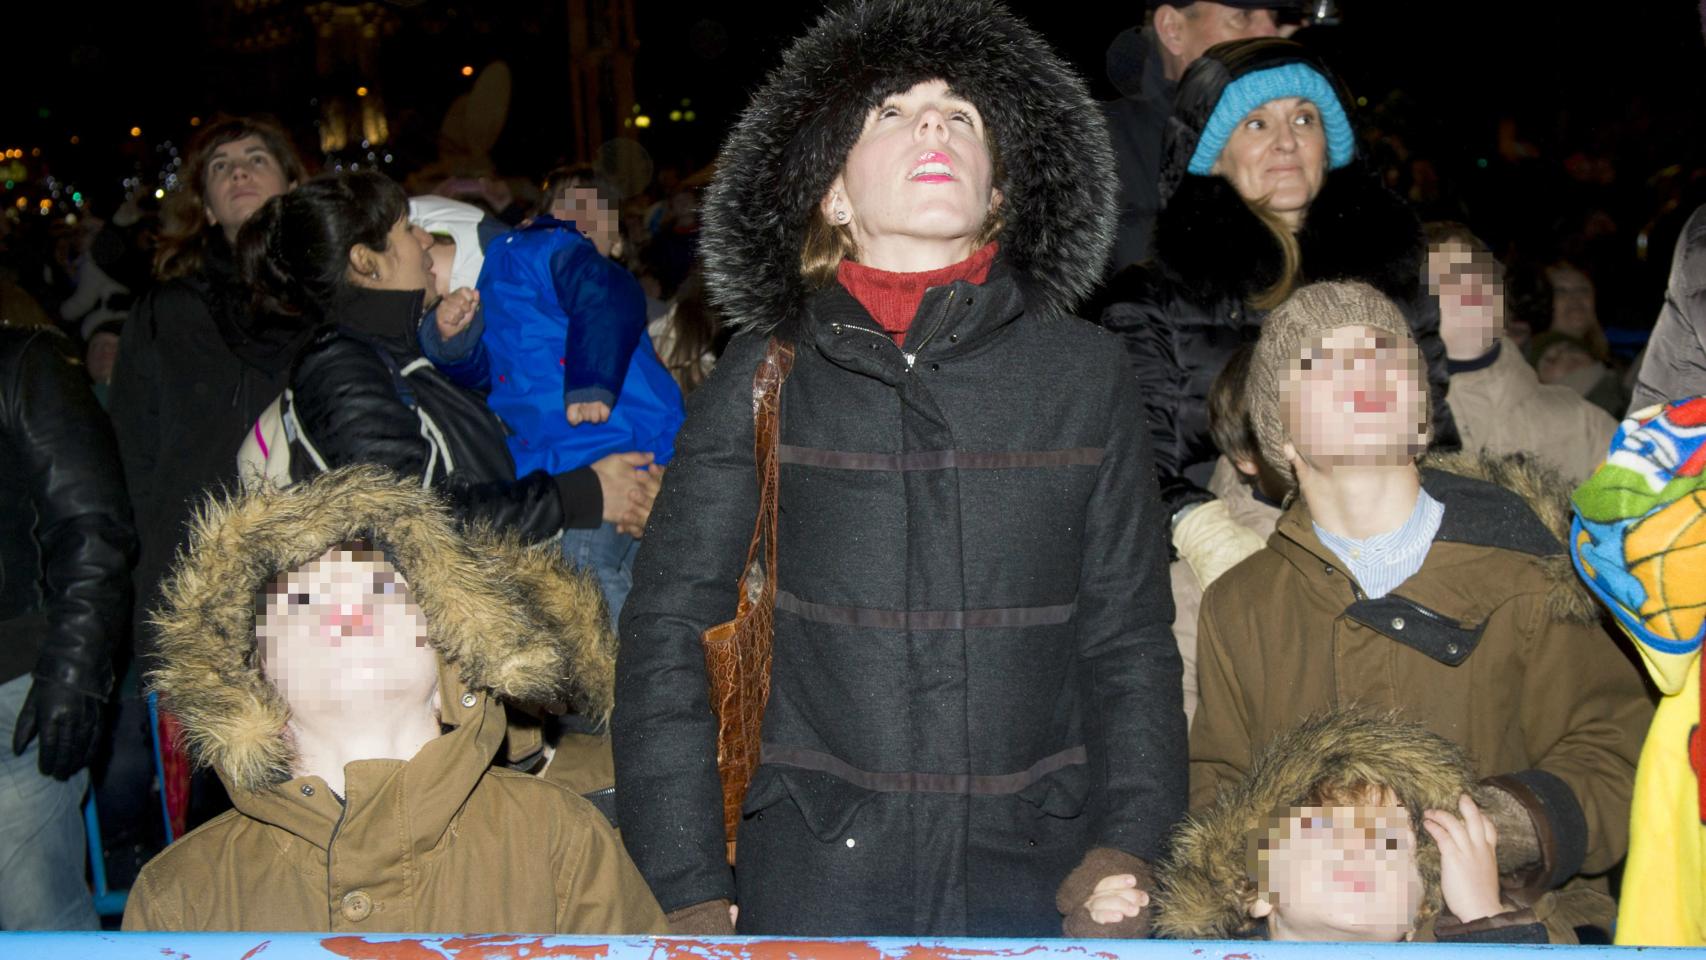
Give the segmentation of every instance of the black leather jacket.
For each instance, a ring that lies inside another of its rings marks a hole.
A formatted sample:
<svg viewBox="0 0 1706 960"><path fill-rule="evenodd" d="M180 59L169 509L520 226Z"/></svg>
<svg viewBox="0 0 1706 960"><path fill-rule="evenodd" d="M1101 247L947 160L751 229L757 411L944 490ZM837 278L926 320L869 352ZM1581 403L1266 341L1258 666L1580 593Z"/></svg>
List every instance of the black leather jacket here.
<svg viewBox="0 0 1706 960"><path fill-rule="evenodd" d="M331 310L326 324L302 350L289 374L296 412L305 433L332 469L355 462L387 466L404 476L423 477L434 453L422 433L422 421L400 393L397 373L421 356L417 335L424 299L422 292L353 291ZM455 385L439 371L429 367L406 377L410 399L430 415L446 440L455 469L434 484L450 498L459 517L514 532L530 542L549 538L565 527L597 527L602 521L602 495L590 467L553 477L539 470L517 480L501 422L485 405L483 396ZM292 452L292 474L299 477L314 469L309 460Z"/></svg>
<svg viewBox="0 0 1706 960"><path fill-rule="evenodd" d="M106 696L113 683L112 652L129 616L129 576L136 540L112 427L92 394L83 371L61 336L49 329L0 325L0 504L0 623L0 683L34 671L92 695Z"/></svg>

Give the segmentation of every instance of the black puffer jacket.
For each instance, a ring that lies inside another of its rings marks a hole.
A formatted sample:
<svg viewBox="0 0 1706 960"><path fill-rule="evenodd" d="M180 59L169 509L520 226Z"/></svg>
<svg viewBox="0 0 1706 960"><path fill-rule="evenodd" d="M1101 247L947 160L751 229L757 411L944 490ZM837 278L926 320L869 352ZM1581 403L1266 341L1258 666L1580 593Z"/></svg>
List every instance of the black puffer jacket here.
<svg viewBox="0 0 1706 960"><path fill-rule="evenodd" d="M1111 239L1113 181L1107 136L1081 83L1028 28L994 3L864 2L834 10L787 54L726 145L706 208L705 256L711 289L743 330L695 394L640 553L622 620L614 733L623 839L666 911L738 896L742 933L817 935L1059 935L1056 887L1095 847L1153 859L1183 808L1184 717L1160 510L1136 381L1114 339L1067 313L1096 279ZM869 110L881 95L939 76L980 108L1006 165L1000 254L985 284L958 282L926 292L902 351L841 285L808 291L798 268L802 236ZM760 764L746 796L735 875L724 861L720 792L701 631L731 617L760 495L755 477L752 377L771 333L796 344L796 363L781 393L778 587L772 680Z"/></svg>
<svg viewBox="0 0 1706 960"><path fill-rule="evenodd" d="M237 481L237 451L259 413L283 390L289 363L308 332L299 321L256 316L249 289L237 276L222 234L208 239L206 264L198 274L161 283L140 300L122 329L119 357L110 389L108 409L115 428L141 547L133 580L136 590L135 619L138 641L147 647L149 632L142 626L156 604L158 585L187 537L187 523L208 492Z"/></svg>
<svg viewBox="0 0 1706 960"><path fill-rule="evenodd" d="M597 527L602 521L602 496L590 467L553 477L539 470L516 480L502 422L485 405L482 396L459 387L425 362L405 377L401 373L422 357L416 335L425 302L423 292L352 290L330 311L325 324L302 351L289 374L296 413L308 438L332 469L354 463L380 464L406 477L425 477L429 467L461 519L515 531L527 540L544 540L565 527ZM409 400L429 415L444 437L452 463L447 477L445 463L433 463L434 450L422 433L422 421ZM292 452L292 475L299 478L315 470L308 457Z"/></svg>
<svg viewBox="0 0 1706 960"><path fill-rule="evenodd" d="M49 330L0 325L0 504L0 630L0 683L31 672L45 655L45 675L93 695L106 695L113 682L112 655L129 615L129 577L136 541L112 429L92 394L83 371L60 336Z"/></svg>
<svg viewBox="0 0 1706 960"><path fill-rule="evenodd" d="M1282 255L1278 244L1229 183L1217 176L1185 176L1156 222L1155 261L1125 270L1112 281L1101 323L1124 337L1145 390L1149 423L1162 490L1170 512L1211 497L1206 490L1218 453L1208 431L1207 399L1213 380L1235 351L1258 338L1266 312L1247 303L1281 276ZM1405 314L1429 364L1436 448L1457 448L1457 431L1445 402L1445 349L1438 336L1438 310L1422 287L1424 244L1418 221L1407 205L1354 165L1329 173L1298 234L1305 281L1356 279L1370 283L1393 300Z"/></svg>

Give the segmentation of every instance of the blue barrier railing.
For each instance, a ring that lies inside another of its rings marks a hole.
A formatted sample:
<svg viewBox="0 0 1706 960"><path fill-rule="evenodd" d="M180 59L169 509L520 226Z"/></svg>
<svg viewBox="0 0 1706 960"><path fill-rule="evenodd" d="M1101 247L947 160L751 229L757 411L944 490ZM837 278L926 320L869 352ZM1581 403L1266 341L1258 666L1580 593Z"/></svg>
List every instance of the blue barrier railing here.
<svg viewBox="0 0 1706 960"><path fill-rule="evenodd" d="M509 960L901 960L1217 960L1432 960L1549 954L1580 958L1631 958L1638 953L1662 958L1706 957L1706 950L1651 948L1416 944L1288 943L1207 941L1112 941L876 938L868 939L692 938L612 938L579 936L244 933L20 934L0 934L0 956L9 960L142 960Z"/></svg>

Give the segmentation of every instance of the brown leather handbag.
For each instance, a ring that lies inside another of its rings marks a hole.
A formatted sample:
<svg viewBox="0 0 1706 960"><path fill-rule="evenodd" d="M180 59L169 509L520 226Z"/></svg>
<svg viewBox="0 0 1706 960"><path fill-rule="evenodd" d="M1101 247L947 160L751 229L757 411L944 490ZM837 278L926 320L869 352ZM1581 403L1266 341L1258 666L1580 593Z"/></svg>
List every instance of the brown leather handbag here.
<svg viewBox="0 0 1706 960"><path fill-rule="evenodd" d="M732 865L745 793L760 756L760 728L769 694L776 578L776 540L778 509L779 397L794 360L794 346L771 337L764 357L753 376L754 452L760 495L756 521L740 583L737 611L733 620L708 628L702 635L709 681L709 700L717 721L717 765L722 788L727 857Z"/></svg>

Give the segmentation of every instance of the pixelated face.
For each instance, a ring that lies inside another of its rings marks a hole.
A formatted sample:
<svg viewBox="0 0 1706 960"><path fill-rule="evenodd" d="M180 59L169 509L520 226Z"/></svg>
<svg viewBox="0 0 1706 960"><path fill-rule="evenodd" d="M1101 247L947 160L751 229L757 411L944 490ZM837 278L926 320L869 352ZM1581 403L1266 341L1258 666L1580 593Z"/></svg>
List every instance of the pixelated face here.
<svg viewBox="0 0 1706 960"><path fill-rule="evenodd" d="M1238 39L1278 35L1281 29L1272 11L1267 9L1246 9L1203 0L1185 5L1178 40L1180 46L1179 55L1182 63L1188 66L1214 45Z"/></svg>
<svg viewBox="0 0 1706 960"><path fill-rule="evenodd" d="M1586 349L1574 342L1560 341L1549 345L1536 360L1536 373L1541 382L1547 384L1571 383L1585 372L1598 370L1600 364Z"/></svg>
<svg viewBox="0 0 1706 960"><path fill-rule="evenodd" d="M1249 113L1234 130L1210 172L1228 180L1246 201L1261 203L1278 213L1304 212L1321 189L1327 170L1328 153L1320 109L1311 101L1292 96L1269 101Z"/></svg>
<svg viewBox="0 0 1706 960"><path fill-rule="evenodd" d="M233 233L266 201L287 191L290 186L278 161L269 151L259 136L251 135L221 145L213 150L206 168L203 192L208 223Z"/></svg>
<svg viewBox="0 0 1706 960"><path fill-rule="evenodd" d="M1489 254L1475 250L1461 241L1448 240L1430 247L1428 258L1428 288L1438 299L1441 315L1441 336L1451 360L1469 360L1484 356L1501 334L1504 320L1504 296L1501 267Z"/></svg>
<svg viewBox="0 0 1706 960"><path fill-rule="evenodd" d="M1595 290L1590 278L1576 268L1562 264L1547 268L1547 275L1553 290L1553 315L1551 329L1576 337L1582 337L1598 326Z"/></svg>
<svg viewBox="0 0 1706 960"><path fill-rule="evenodd" d="M437 689L438 655L427 642L427 623L402 576L377 552L335 549L287 574L269 588L256 621L263 674L275 685L295 714L340 714L362 703L429 703Z"/></svg>
<svg viewBox="0 0 1706 960"><path fill-rule="evenodd" d="M861 134L824 201L822 213L832 223L838 223L836 211L845 211L859 249L869 251L873 245L913 239L944 240L976 237L994 204L999 204L999 192L993 189L993 168L983 119L974 104L955 94L942 79L920 83L904 93L889 96L868 114Z"/></svg>
<svg viewBox="0 0 1706 960"><path fill-rule="evenodd" d="M601 255L610 256L620 232L619 212L601 198L594 187L565 184L557 188L553 196L550 213L553 218L574 224L578 231L592 241Z"/></svg>
<svg viewBox="0 0 1706 960"><path fill-rule="evenodd" d="M1420 354L1412 341L1364 326L1338 328L1305 348L1281 384L1281 402L1292 446L1303 460L1315 467L1403 465L1425 449L1428 394Z"/></svg>
<svg viewBox="0 0 1706 960"><path fill-rule="evenodd" d="M1294 807L1266 829L1267 837L1256 844L1255 856L1261 909L1251 911L1268 917L1270 933L1277 940L1345 940L1396 941L1412 929L1423 900L1423 887L1416 861L1417 839L1407 813L1387 791L1380 805Z"/></svg>
<svg viewBox="0 0 1706 960"><path fill-rule="evenodd" d="M457 247L454 239L448 236L434 234L428 253L435 292L441 298L450 294L453 280L453 269Z"/></svg>

